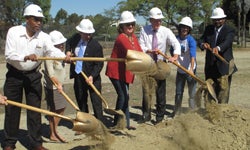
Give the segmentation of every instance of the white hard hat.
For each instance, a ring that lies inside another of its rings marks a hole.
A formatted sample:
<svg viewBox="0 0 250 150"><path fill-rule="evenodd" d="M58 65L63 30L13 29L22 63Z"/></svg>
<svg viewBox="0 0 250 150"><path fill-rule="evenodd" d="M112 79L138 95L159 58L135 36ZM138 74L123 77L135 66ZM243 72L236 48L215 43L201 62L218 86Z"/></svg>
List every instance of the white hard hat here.
<svg viewBox="0 0 250 150"><path fill-rule="evenodd" d="M51 40L54 46L55 45L62 44L62 43L66 42L67 39L64 37L62 33L56 30L53 31L49 33L49 34L51 38Z"/></svg>
<svg viewBox="0 0 250 150"><path fill-rule="evenodd" d="M95 32L94 26L93 28L93 23L88 19L82 19L82 20L78 26L76 26L76 29L81 32L86 33L90 33L88 34L93 33Z"/></svg>
<svg viewBox="0 0 250 150"><path fill-rule="evenodd" d="M27 6L24 11L24 16L31 16L40 17L44 17L42 9L41 10L40 6L33 4L31 4Z"/></svg>
<svg viewBox="0 0 250 150"><path fill-rule="evenodd" d="M190 17L186 16L187 17L182 18L180 22L179 21L179 26L180 24L185 25L191 28L192 29L193 28L192 21Z"/></svg>
<svg viewBox="0 0 250 150"><path fill-rule="evenodd" d="M151 9L149 13L149 17L155 19L163 19L164 17L161 10L159 8L155 7Z"/></svg>
<svg viewBox="0 0 250 150"><path fill-rule="evenodd" d="M130 23L131 22L135 22L136 20L133 15L130 11L123 11L121 14L120 21L119 19L119 24Z"/></svg>
<svg viewBox="0 0 250 150"><path fill-rule="evenodd" d="M219 19L227 17L226 16L224 13L223 9L218 7L214 9L212 13L212 16L209 18L214 19Z"/></svg>

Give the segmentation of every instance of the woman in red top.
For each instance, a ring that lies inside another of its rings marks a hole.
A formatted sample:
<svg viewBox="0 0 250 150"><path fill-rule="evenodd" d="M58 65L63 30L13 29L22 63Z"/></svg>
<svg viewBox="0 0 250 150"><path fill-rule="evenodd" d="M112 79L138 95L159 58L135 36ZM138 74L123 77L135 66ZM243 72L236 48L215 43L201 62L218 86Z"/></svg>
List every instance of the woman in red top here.
<svg viewBox="0 0 250 150"><path fill-rule="evenodd" d="M112 83L117 93L116 111L120 109L125 113L126 117L127 125L127 129L132 130L136 129L130 125L129 103L129 84L134 82L134 74L126 69L126 66L124 62L119 62L111 61L107 63L106 74L108 76ZM122 12L119 24L118 30L119 34L116 40L112 51L111 58L126 58L127 52L127 50L131 50L142 51L136 36L134 33L135 29L135 22L136 20L131 12L127 11L123 11L125 12ZM117 121L119 120L118 115L115 115L114 122L114 126L117 125Z"/></svg>

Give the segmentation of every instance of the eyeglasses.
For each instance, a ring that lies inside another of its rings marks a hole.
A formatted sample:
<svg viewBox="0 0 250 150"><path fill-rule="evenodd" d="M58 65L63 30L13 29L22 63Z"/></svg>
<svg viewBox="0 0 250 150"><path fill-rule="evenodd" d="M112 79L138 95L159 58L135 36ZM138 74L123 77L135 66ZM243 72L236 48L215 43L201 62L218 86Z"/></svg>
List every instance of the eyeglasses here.
<svg viewBox="0 0 250 150"><path fill-rule="evenodd" d="M41 17L33 17L32 15L31 19L36 22L42 22L43 20L43 18Z"/></svg>
<svg viewBox="0 0 250 150"><path fill-rule="evenodd" d="M135 22L131 22L133 23L125 23L124 25L128 27L131 26L135 26Z"/></svg>
<svg viewBox="0 0 250 150"><path fill-rule="evenodd" d="M216 22L219 21L224 20L224 18L219 18L218 19L214 19L212 20Z"/></svg>
<svg viewBox="0 0 250 150"><path fill-rule="evenodd" d="M86 33L80 32L81 35L90 36L91 36L91 33Z"/></svg>

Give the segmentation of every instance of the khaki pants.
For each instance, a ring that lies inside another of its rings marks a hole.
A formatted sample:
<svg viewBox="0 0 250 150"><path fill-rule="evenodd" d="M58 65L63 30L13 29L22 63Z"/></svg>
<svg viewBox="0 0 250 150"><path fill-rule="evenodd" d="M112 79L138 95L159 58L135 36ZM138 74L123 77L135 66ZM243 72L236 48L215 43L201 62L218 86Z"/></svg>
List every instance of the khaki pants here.
<svg viewBox="0 0 250 150"><path fill-rule="evenodd" d="M140 78L141 78L142 88L143 98L142 103L142 107L143 115L150 116L151 111L152 99L153 94L155 94L155 92L156 82L154 78L148 75L141 75Z"/></svg>
<svg viewBox="0 0 250 150"><path fill-rule="evenodd" d="M216 79L211 79L213 80L213 84L212 84L215 90L217 96L218 102L218 103L225 104L229 102L229 98L230 88L231 83L232 75L228 76L229 75L225 75L223 76L222 76Z"/></svg>

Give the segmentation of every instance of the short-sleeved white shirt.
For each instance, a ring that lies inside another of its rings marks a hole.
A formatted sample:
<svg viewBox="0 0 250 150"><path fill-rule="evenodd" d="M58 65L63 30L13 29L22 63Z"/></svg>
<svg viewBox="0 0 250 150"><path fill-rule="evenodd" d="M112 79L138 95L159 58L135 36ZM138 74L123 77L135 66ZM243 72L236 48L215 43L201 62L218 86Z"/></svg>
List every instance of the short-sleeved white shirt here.
<svg viewBox="0 0 250 150"><path fill-rule="evenodd" d="M33 61L27 60L29 61L24 62L24 57L31 54L35 54L39 57L43 56L54 57L65 57L65 54L61 51L55 48L52 43L50 37L47 33L45 33L42 31L37 32L34 36L30 37L27 34L25 25L19 25L17 26L11 27L8 31L6 39L5 54L5 56L7 63L19 70L26 71L32 70L38 67L41 63L41 61Z"/></svg>

